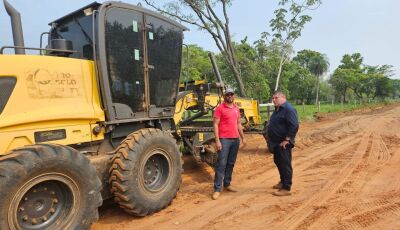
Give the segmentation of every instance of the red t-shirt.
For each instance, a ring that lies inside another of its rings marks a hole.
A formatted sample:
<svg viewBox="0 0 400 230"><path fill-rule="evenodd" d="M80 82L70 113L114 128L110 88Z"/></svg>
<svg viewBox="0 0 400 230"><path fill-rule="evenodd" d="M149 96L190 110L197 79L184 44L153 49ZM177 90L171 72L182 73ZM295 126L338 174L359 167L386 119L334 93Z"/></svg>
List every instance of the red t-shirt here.
<svg viewBox="0 0 400 230"><path fill-rule="evenodd" d="M238 124L238 119L240 119L240 112L238 107L237 107L234 103L232 108L228 107L225 103L221 103L216 109L214 113L214 118L218 118L220 119L219 128L219 137L222 138L239 138Z"/></svg>

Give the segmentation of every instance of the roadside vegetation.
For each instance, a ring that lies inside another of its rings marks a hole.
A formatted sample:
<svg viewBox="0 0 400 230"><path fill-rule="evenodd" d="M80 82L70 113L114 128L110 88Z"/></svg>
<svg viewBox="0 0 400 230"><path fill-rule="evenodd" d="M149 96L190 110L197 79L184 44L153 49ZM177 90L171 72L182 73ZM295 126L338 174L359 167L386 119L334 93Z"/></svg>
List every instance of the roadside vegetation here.
<svg viewBox="0 0 400 230"><path fill-rule="evenodd" d="M334 113L349 112L365 109L376 109L380 107L385 106L389 104L398 103L398 101L390 100L392 101L378 102L364 103L362 104L358 103L336 104L330 104L328 103L324 104L320 104L320 107L313 105L294 105L298 113L299 120L302 121L310 120L314 120L318 119L322 117L329 116L330 113ZM267 107L260 108L263 120L266 120L268 118L267 111Z"/></svg>
<svg viewBox="0 0 400 230"><path fill-rule="evenodd" d="M312 119L316 112L325 113L330 112L347 111L365 107L381 105L388 102L395 102L400 100L400 79L395 79L393 65L371 65L365 62L361 53L343 53L340 65L328 72L330 65L328 56L320 51L307 49L301 50L294 50L293 45L300 36L302 31L313 20L309 13L319 8L323 1L317 0L297 1L280 0L277 9L273 10L275 17L264 23L265 30L256 42L249 42L247 37L232 39L231 35L236 32L231 30L230 18L227 9L236 2L229 0L212 0L208 1L188 0L173 0L163 4L158 1L150 0L144 0L148 5L168 16L185 24L196 27L207 32L214 41L216 46L220 52L215 54L220 71L224 82L236 89L237 94L256 99L261 103L271 102L271 96L276 89L283 91L291 103L296 106L300 119ZM217 81L208 56L208 51L194 44L189 44L187 49L183 51L181 82L204 79L211 83Z"/></svg>

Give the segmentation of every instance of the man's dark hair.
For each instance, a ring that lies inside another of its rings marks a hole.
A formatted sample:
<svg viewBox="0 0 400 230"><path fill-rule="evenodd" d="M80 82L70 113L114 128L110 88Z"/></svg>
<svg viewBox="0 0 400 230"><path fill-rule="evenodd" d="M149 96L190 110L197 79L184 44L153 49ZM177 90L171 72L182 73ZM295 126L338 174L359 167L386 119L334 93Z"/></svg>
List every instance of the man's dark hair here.
<svg viewBox="0 0 400 230"><path fill-rule="evenodd" d="M274 91L273 95L278 95L285 96L285 95L282 91L276 90L278 91Z"/></svg>

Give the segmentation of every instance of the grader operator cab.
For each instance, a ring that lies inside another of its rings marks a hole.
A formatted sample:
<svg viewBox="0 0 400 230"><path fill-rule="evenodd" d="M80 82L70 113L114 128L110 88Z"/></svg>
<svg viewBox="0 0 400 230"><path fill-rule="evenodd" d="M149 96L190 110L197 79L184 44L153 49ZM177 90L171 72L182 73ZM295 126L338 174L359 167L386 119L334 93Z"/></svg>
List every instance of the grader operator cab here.
<svg viewBox="0 0 400 230"><path fill-rule="evenodd" d="M46 47L32 48L24 46L19 13L5 0L4 4L12 19L14 46L2 46L0 54L0 227L8 229L85 229L98 219L98 208L104 199L113 197L120 207L130 214L144 216L160 210L171 203L181 184L182 161L180 152L173 136L176 132L174 117L180 75L182 39L185 27L161 15L143 8L118 2L93 3L50 23L51 29L48 33L48 43ZM39 55L26 55L27 50L39 50ZM6 54L14 49L16 55Z"/></svg>

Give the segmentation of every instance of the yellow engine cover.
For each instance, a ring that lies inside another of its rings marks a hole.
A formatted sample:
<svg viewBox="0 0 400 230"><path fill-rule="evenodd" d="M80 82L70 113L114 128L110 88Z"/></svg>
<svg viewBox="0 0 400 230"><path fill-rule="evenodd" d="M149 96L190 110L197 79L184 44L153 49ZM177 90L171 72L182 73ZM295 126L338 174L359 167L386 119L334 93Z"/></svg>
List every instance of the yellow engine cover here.
<svg viewBox="0 0 400 230"><path fill-rule="evenodd" d="M92 134L92 128L105 119L104 113L101 107L93 61L69 58L31 55L0 55L0 78L7 77L16 77L16 84L0 116L0 155L12 149L26 145L41 142L57 143L66 145L83 143L104 138L102 133L96 136Z"/></svg>

